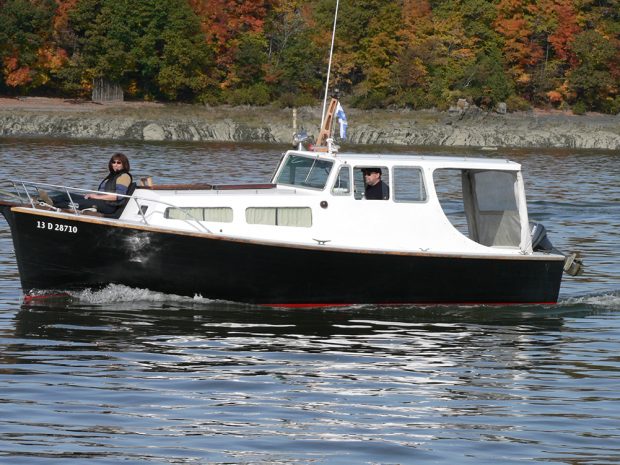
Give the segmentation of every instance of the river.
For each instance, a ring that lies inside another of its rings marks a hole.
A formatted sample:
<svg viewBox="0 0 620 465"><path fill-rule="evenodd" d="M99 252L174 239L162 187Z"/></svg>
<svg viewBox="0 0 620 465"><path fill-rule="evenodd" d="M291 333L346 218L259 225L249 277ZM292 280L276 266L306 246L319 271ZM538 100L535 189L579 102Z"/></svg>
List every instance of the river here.
<svg viewBox="0 0 620 465"><path fill-rule="evenodd" d="M579 151L440 149L421 148L420 153L504 157L523 164L531 219L544 223L556 248L581 251L586 265L583 276L565 277L557 306L474 307L360 307L316 310L277 310L166 295L115 286L100 291L75 294L74 300L24 305L10 235L3 217L0 221L0 463L13 464L409 464L413 463L460 464L620 464L620 205L620 153ZM156 182L265 182L286 146L82 141L31 139L0 139L0 180L19 179L94 187L104 175L110 154L119 150L129 155L134 175L152 175ZM355 150L391 150L367 147Z"/></svg>

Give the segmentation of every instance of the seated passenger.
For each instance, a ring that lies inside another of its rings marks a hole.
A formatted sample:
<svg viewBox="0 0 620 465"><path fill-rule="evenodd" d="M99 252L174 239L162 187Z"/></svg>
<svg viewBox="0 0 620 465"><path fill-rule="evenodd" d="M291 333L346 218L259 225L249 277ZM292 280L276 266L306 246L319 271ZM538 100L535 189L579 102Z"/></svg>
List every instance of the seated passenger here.
<svg viewBox="0 0 620 465"><path fill-rule="evenodd" d="M389 199L389 186L381 180L382 172L381 168L363 168L362 172L364 176L365 190L364 198L368 200L385 200Z"/></svg>
<svg viewBox="0 0 620 465"><path fill-rule="evenodd" d="M125 203L122 196L121 198L116 194L126 195L129 187L132 182L132 177L129 172L130 166L128 158L123 153L115 153L111 158L108 164L109 174L103 179L98 188L99 191L107 192L106 194L98 193L88 193L84 195L75 194L71 194L71 201L80 209L94 208L99 212L107 215L111 215L115 213L119 207ZM40 196L46 203L59 208L70 208L71 206L66 194L58 194L50 197L44 191L40 191Z"/></svg>

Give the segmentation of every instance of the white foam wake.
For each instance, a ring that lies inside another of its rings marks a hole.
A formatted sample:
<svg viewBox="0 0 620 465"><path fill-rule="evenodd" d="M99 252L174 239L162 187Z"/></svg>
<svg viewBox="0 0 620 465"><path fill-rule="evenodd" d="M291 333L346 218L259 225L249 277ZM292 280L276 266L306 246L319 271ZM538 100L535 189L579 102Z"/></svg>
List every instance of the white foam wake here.
<svg viewBox="0 0 620 465"><path fill-rule="evenodd" d="M559 304L568 306L577 305L585 305L600 308L616 310L620 310L620 290L615 292L613 292L602 294L581 296L568 298L559 302Z"/></svg>
<svg viewBox="0 0 620 465"><path fill-rule="evenodd" d="M197 295L193 297L182 296L157 292L146 289L132 288L127 286L115 284L111 284L102 289L96 290L88 289L80 291L72 291L68 294L73 298L85 303L95 304L99 304L115 302L175 302L208 303L214 301Z"/></svg>

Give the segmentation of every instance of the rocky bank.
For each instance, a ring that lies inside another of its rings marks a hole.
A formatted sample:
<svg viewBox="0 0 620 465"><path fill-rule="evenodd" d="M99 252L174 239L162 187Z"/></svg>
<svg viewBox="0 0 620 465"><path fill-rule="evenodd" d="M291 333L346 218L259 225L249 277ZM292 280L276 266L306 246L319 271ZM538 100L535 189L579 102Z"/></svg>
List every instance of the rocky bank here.
<svg viewBox="0 0 620 465"><path fill-rule="evenodd" d="M295 121L292 110L256 107L211 107L190 105L126 102L106 105L41 98L0 99L0 136L111 139L158 141L226 141L291 143L294 127L307 129L309 133L316 134L320 121L320 107L297 109ZM530 147L620 150L620 116L593 114L578 116L567 113L535 111L503 114L482 111L476 108L453 112L386 110L365 111L348 109L349 135L347 144L381 144L492 147Z"/></svg>

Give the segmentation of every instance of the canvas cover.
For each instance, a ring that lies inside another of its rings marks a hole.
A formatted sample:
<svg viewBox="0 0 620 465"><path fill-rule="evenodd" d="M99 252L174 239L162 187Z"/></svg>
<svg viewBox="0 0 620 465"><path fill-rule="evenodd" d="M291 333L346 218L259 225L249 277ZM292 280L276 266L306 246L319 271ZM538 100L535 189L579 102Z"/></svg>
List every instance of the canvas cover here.
<svg viewBox="0 0 620 465"><path fill-rule="evenodd" d="M522 178L520 172L488 170L463 170L462 175L463 201L468 224L469 238L485 246L506 247L519 247L525 253L531 253L532 249L527 216L527 210Z"/></svg>

